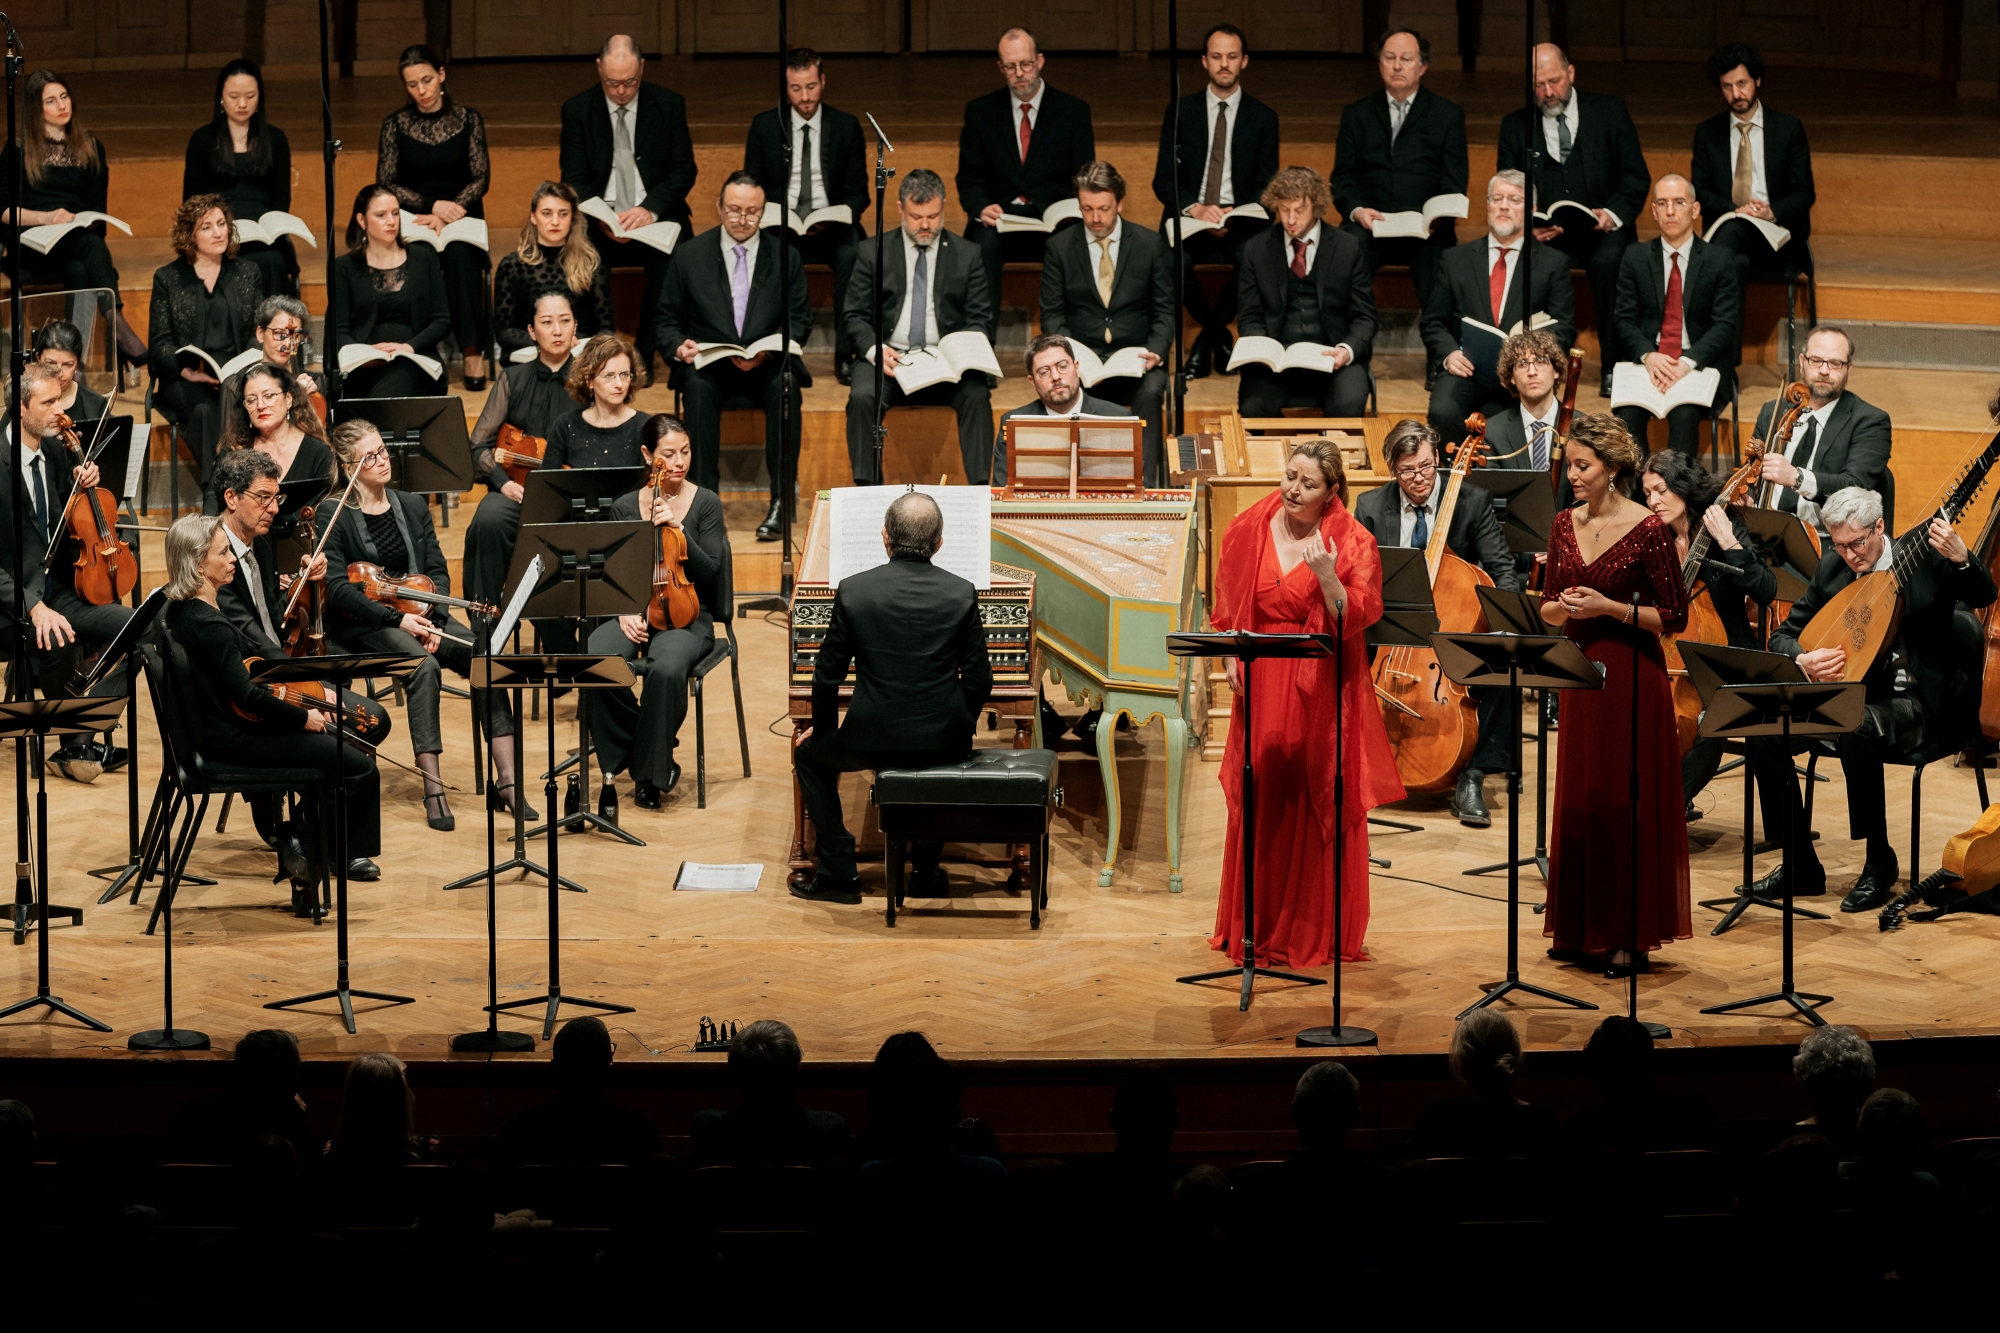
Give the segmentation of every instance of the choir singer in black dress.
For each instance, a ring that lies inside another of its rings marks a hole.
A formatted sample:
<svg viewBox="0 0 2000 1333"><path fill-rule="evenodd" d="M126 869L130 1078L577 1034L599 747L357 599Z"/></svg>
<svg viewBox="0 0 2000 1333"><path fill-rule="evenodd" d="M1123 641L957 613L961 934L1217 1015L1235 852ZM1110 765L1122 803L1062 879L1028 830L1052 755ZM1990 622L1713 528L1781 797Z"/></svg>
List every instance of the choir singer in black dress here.
<svg viewBox="0 0 2000 1333"><path fill-rule="evenodd" d="M221 431L221 382L215 370L249 347L263 293L261 274L255 265L239 258L230 208L220 195L206 194L185 199L175 215L172 239L177 258L154 272L149 315L149 362L155 386L155 406L189 438L203 483L207 483ZM200 348L215 364L179 349L189 346Z"/></svg>
<svg viewBox="0 0 2000 1333"><path fill-rule="evenodd" d="M341 349L352 343L369 344L390 359L363 363L342 375L342 397L384 398L443 394L443 377L433 378L423 366L395 354L412 352L435 360L440 357L439 345L451 329L449 306L437 251L422 243L406 248L401 241L400 205L396 195L384 185L368 184L358 194L347 231L348 252L334 263L327 359L337 365Z"/></svg>
<svg viewBox="0 0 2000 1333"><path fill-rule="evenodd" d="M186 151L182 189L183 199L200 194L221 194L235 218L255 221L268 212L292 212L292 162L287 135L266 119L260 68L255 61L241 58L228 62L217 74L213 119L191 132ZM293 239L283 235L274 242L241 241L239 256L258 267L266 294L298 295L300 270Z"/></svg>
<svg viewBox="0 0 2000 1333"><path fill-rule="evenodd" d="M86 346L80 330L67 320L51 319L36 331L31 342L31 359L55 370L64 390L56 407L78 423L100 420L108 412L108 399L90 388L80 369Z"/></svg>
<svg viewBox="0 0 2000 1333"><path fill-rule="evenodd" d="M530 330L541 295L561 292L573 319L575 334L584 338L615 330L607 265L590 243L578 211L575 190L560 181L543 181L537 187L515 249L499 259L494 278L494 318L501 354L511 362L517 362L516 354L536 344Z"/></svg>

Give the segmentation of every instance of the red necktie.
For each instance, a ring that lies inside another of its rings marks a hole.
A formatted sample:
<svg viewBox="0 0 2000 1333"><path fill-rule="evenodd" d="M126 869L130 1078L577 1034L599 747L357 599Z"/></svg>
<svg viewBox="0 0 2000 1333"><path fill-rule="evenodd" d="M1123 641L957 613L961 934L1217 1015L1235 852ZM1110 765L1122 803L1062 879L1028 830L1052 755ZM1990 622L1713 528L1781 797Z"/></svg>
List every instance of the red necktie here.
<svg viewBox="0 0 2000 1333"><path fill-rule="evenodd" d="M1494 321L1497 325L1502 319L1502 308L1507 282L1507 259L1510 249L1503 247L1498 253L1490 275L1490 308Z"/></svg>
<svg viewBox="0 0 2000 1333"><path fill-rule="evenodd" d="M1294 254L1290 268L1293 275L1301 279L1307 277L1309 270L1307 258L1307 251L1308 241L1301 239L1294 239L1291 243L1294 250Z"/></svg>
<svg viewBox="0 0 2000 1333"><path fill-rule="evenodd" d="M1679 359L1683 349L1683 286L1678 253L1670 253L1670 269L1666 286L1664 309L1658 347L1659 352L1671 359Z"/></svg>
<svg viewBox="0 0 2000 1333"><path fill-rule="evenodd" d="M1020 108L1021 112L1020 132L1019 136L1021 160L1024 164L1028 155L1032 133L1032 127L1030 119L1031 104L1023 103Z"/></svg>

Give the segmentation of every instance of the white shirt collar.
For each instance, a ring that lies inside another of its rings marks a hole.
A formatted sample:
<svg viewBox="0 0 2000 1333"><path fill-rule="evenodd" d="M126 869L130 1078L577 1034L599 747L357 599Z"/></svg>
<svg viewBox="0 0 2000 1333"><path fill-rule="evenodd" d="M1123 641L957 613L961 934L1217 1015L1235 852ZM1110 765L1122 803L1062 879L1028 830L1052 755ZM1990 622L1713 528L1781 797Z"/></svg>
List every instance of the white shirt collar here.
<svg viewBox="0 0 2000 1333"><path fill-rule="evenodd" d="M1503 241L1489 232L1487 236L1490 259L1496 251L1505 250L1513 252L1517 257L1524 240L1524 234L1517 233L1511 240Z"/></svg>
<svg viewBox="0 0 2000 1333"><path fill-rule="evenodd" d="M1667 255L1676 254L1680 255L1684 274L1691 255L1691 249L1697 234L1691 230L1687 238L1677 247L1667 243L1662 235L1661 240L1663 250L1662 261L1665 264Z"/></svg>
<svg viewBox="0 0 2000 1333"><path fill-rule="evenodd" d="M1236 101L1240 100L1242 93L1240 83L1227 98L1217 94L1212 84L1208 84L1205 89L1207 101L1210 107L1226 104L1233 108Z"/></svg>
<svg viewBox="0 0 2000 1333"><path fill-rule="evenodd" d="M1538 416L1523 402L1518 405L1525 433L1532 439L1533 425L1537 420L1547 423L1552 431L1560 409L1559 400L1552 397L1546 415Z"/></svg>
<svg viewBox="0 0 2000 1333"><path fill-rule="evenodd" d="M817 107L813 118L808 120L802 116L795 107L789 108L790 121L792 129L795 134L801 127L810 126L817 130L819 126L817 117L820 111L824 109L823 103Z"/></svg>
<svg viewBox="0 0 2000 1333"><path fill-rule="evenodd" d="M1880 572L1892 567L1895 551L1894 541L1888 538L1885 530L1882 550L1870 572Z"/></svg>
<svg viewBox="0 0 2000 1333"><path fill-rule="evenodd" d="M1761 132L1765 128L1764 110L1760 97L1753 107L1752 114L1747 118L1747 122ZM1732 110L1729 114L1732 134L1741 132L1735 128L1746 122L1744 118L1738 117Z"/></svg>
<svg viewBox="0 0 2000 1333"><path fill-rule="evenodd" d="M240 559L246 551L250 550L250 544L241 540L225 520L219 525L225 533L230 546L233 553Z"/></svg>
<svg viewBox="0 0 2000 1333"><path fill-rule="evenodd" d="M1575 119L1577 104L1577 91L1573 86L1564 105L1552 113L1545 110L1543 114L1545 119L1552 120L1558 119L1571 120Z"/></svg>
<svg viewBox="0 0 2000 1333"><path fill-rule="evenodd" d="M1421 87L1411 92L1407 99L1403 99L1400 104L1404 109L1406 115L1413 108L1415 99L1421 91ZM1394 107L1398 104L1398 100L1385 87L1384 95L1390 105L1392 118L1394 113Z"/></svg>
<svg viewBox="0 0 2000 1333"><path fill-rule="evenodd" d="M1435 515L1440 489L1435 481L1430 495L1421 503L1412 500L1397 482L1397 488L1403 512L1409 513L1419 510Z"/></svg>
<svg viewBox="0 0 2000 1333"><path fill-rule="evenodd" d="M1010 113L1016 125L1018 125L1021 105L1027 105L1031 110L1031 121L1038 121L1040 111L1047 89L1046 78L1039 82L1034 96L1024 103L1009 91Z"/></svg>
<svg viewBox="0 0 2000 1333"><path fill-rule="evenodd" d="M1099 238L1092 236L1088 237L1089 245L1094 247L1103 244L1108 244L1112 250L1116 250L1122 238L1122 232L1123 220L1121 215L1114 224L1112 231L1100 242Z"/></svg>
<svg viewBox="0 0 2000 1333"><path fill-rule="evenodd" d="M636 125L639 98L636 94L631 102L624 104L624 108L627 112L627 121L628 127ZM620 107L607 92L604 96L608 114L615 126Z"/></svg>

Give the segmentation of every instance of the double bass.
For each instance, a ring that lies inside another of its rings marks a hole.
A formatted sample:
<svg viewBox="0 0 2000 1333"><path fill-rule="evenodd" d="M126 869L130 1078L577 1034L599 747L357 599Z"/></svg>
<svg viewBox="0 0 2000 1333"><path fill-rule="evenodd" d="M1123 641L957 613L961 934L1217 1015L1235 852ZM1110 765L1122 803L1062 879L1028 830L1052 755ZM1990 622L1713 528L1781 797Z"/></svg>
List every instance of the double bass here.
<svg viewBox="0 0 2000 1333"><path fill-rule="evenodd" d="M1662 635L1662 646L1670 675L1680 750L1684 756L1694 745L1703 704L1682 660L1678 646L1683 640L1727 647L1727 633L1713 601L1714 593L1701 579L1701 572L1713 543L1713 536L1701 522L1701 516L1690 509L1686 517L1692 535L1688 555L1680 571L1687 600L1687 625L1681 632ZM1747 489L1762 467L1762 445L1752 439L1739 468L1727 479L1715 502L1727 508Z"/></svg>
<svg viewBox="0 0 2000 1333"><path fill-rule="evenodd" d="M1385 709L1385 725L1404 787L1412 794L1450 790L1479 743L1477 709L1468 689L1445 677L1433 649L1402 646L1381 649L1372 668L1377 696L1392 706ZM1449 473L1440 473L1436 485L1443 487L1424 554L1441 631L1474 632L1486 628L1476 589L1494 584L1491 575L1448 550L1447 539L1467 471L1482 462L1486 449L1484 416L1476 413L1467 418L1468 434L1455 453Z"/></svg>
<svg viewBox="0 0 2000 1333"><path fill-rule="evenodd" d="M75 487L67 502L65 516L68 532L80 544L72 575L74 591L91 605L106 606L128 597L137 581L137 563L131 547L118 536L115 520L106 518L117 513L117 501L112 491L104 487L89 488ZM89 462L73 421L67 414L58 413L55 419L56 432L78 463Z"/></svg>

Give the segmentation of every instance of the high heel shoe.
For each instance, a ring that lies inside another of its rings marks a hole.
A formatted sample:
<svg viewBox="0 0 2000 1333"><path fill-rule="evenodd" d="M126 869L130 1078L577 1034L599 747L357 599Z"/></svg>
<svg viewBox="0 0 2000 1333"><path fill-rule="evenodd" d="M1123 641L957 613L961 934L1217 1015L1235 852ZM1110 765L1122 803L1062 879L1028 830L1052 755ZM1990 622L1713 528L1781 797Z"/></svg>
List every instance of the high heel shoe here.
<svg viewBox="0 0 2000 1333"><path fill-rule="evenodd" d="M449 807L447 797L443 792L424 796L424 801L427 823L431 829L439 831L454 831L456 826L455 817ZM431 804L434 800L437 804L437 808L440 813L431 814Z"/></svg>
<svg viewBox="0 0 2000 1333"><path fill-rule="evenodd" d="M511 802L505 793L514 793L518 790L512 784L504 788L496 784L489 787L487 797L489 808L497 812L513 814L518 803L520 817L525 821L533 821L540 818L538 812L517 796Z"/></svg>

